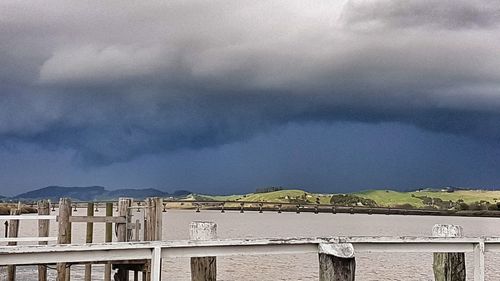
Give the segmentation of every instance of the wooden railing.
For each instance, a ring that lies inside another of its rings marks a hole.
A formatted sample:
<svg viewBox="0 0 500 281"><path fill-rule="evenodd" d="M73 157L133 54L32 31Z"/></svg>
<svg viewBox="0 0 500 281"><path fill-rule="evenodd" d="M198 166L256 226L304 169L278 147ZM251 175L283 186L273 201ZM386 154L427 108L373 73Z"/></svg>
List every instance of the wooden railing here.
<svg viewBox="0 0 500 281"><path fill-rule="evenodd" d="M485 253L500 252L500 237L461 237L462 230L460 226L438 225L433 228L433 237L352 237L348 236L321 238L253 239L205 240L214 237L215 223L195 222L191 224L191 240L170 241L132 242L75 245L37 246L0 247L0 265L24 265L66 263L74 263L146 260L151 260L151 281L160 281L161 258L184 257L191 257L192 280L215 280L216 268L214 267L209 270L199 270L200 267L209 266L207 258L226 256L315 253L319 255L320 281L350 281L355 279L355 254L366 253L380 253L395 252L416 253L429 252L434 253L434 272L437 280L465 280L465 264L464 253L474 253L474 281L485 281L485 268L484 259ZM456 268L456 272L440 271L440 267ZM447 275L438 278L439 274ZM455 275L452 279L449 275Z"/></svg>
<svg viewBox="0 0 500 281"><path fill-rule="evenodd" d="M150 237L150 240L161 240L161 236L157 236L161 231L161 223L155 222L155 220L161 220L161 209L155 205L161 200L157 198L148 199L145 205L146 212L146 218L144 222L137 221L132 224L130 212L132 201L130 198L121 198L117 204L118 210L117 215L113 216L113 203L106 203L106 212L105 216L94 216L94 202L87 203L87 214L84 216L73 215L73 211L76 211L75 205L67 198L62 198L58 205L58 215L50 215L50 203L46 200L39 201L37 205L39 215L20 215L21 204L11 210L11 215L4 215L0 216L0 220L5 220L5 238L0 238L0 243L7 243L8 246L16 246L18 242L36 242L42 245L47 245L51 240L59 244L72 244L72 223L87 223L86 233L79 233L80 235L85 234L85 242L91 244L93 241L93 236L94 232L93 227L93 223L102 223L106 224L104 237L106 242L112 242L112 225L115 224L115 233L117 242L126 242L132 240L133 233L135 233L135 241L139 240L139 230L142 224L146 224L146 219L148 222L149 229L144 228L144 237ZM18 237L19 233L19 223L26 220L38 220L38 237ZM70 273L70 268L65 261L57 264L57 280L68 280ZM10 264L7 269L7 281L12 281L16 279L16 264ZM43 265L38 267L38 281L47 281L47 267ZM57 221L57 237L49 237L49 227L51 219ZM112 263L107 263L105 267L104 278L105 281L111 281ZM90 262L85 265L85 280L91 280L92 266ZM123 278L128 277L128 270L118 270L117 274L122 276ZM127 265L115 265L118 269L127 267ZM148 230L154 231L155 235L149 235Z"/></svg>

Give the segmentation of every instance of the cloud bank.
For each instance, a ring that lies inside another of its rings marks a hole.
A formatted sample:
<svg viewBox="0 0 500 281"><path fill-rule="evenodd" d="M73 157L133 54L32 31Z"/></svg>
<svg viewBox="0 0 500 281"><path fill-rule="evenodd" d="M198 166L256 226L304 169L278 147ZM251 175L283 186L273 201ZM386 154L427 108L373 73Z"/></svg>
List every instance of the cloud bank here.
<svg viewBox="0 0 500 281"><path fill-rule="evenodd" d="M484 0L411 0L404 3L395 0L303 1L288 0L244 1L112 1L91 2L52 0L33 2L7 0L0 2L0 143L31 142L53 150L61 147L74 149L81 160L88 165L103 165L130 160L144 154L209 147L244 140L288 123L317 121L400 122L431 131L457 134L497 143L500 137L500 2Z"/></svg>

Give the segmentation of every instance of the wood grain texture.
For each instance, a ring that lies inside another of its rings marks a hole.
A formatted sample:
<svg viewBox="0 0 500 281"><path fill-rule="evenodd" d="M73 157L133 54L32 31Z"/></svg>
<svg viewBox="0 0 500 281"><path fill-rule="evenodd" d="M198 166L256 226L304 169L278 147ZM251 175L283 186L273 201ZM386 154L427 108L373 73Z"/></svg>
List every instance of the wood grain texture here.
<svg viewBox="0 0 500 281"><path fill-rule="evenodd" d="M38 223L38 236L41 237L48 237L49 235L49 231L50 221L48 220L39 220ZM42 200L37 202L37 211L38 215L50 215L50 202L47 200ZM47 281L47 267L44 265L39 265L38 268L38 280L41 281ZM38 245L47 245L47 242L43 241L42 241L38 243L40 244Z"/></svg>
<svg viewBox="0 0 500 281"><path fill-rule="evenodd" d="M191 257L191 281L215 281L217 275L216 256L210 257ZM211 222L195 221L190 224L190 240L202 241L217 240L217 226L215 223Z"/></svg>
<svg viewBox="0 0 500 281"><path fill-rule="evenodd" d="M433 269L434 273L435 281L466 281L465 253L451 252L453 253L434 253L433 260ZM454 237L463 237L463 230L461 226L455 225L435 225L433 228L432 233L434 237L445 237L449 238Z"/></svg>

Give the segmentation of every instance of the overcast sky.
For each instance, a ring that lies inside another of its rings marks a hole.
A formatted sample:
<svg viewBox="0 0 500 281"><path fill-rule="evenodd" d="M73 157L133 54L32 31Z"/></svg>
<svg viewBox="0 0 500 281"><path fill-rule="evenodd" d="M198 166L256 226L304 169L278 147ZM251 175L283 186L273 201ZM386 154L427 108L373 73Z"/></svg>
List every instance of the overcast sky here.
<svg viewBox="0 0 500 281"><path fill-rule="evenodd" d="M500 19L500 2L493 0L364 0L261 0L86 1L51 0L35 1L1 0L0 5L0 194L9 195L48 185L104 185L112 189L150 187L166 190L185 189L208 193L230 193L247 192L263 186L278 185L324 192L339 192L375 188L406 189L425 186L454 186L500 187Z"/></svg>

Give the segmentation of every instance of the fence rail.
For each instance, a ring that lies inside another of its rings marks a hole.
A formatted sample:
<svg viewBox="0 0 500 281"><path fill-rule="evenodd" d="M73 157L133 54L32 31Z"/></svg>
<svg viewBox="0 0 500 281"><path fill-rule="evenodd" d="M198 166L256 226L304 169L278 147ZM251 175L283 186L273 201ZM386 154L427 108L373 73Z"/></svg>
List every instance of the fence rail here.
<svg viewBox="0 0 500 281"><path fill-rule="evenodd" d="M417 253L427 252L438 253L474 253L475 264L474 269L475 281L484 281L484 254L488 252L500 252L500 237L475 237L453 238L427 237L332 237L328 238L299 238L277 239L241 239L198 241L189 240L175 241L131 242L76 245L32 246L23 246L0 248L0 265L22 265L66 263L97 262L128 260L141 260L148 259L152 260L152 272L155 277L160 271L158 259L164 258L183 257L230 256L253 255L288 254L319 253L319 248L325 245L331 245L335 246L349 244L353 246L355 253L383 253L394 252ZM151 279L157 281L161 279Z"/></svg>

